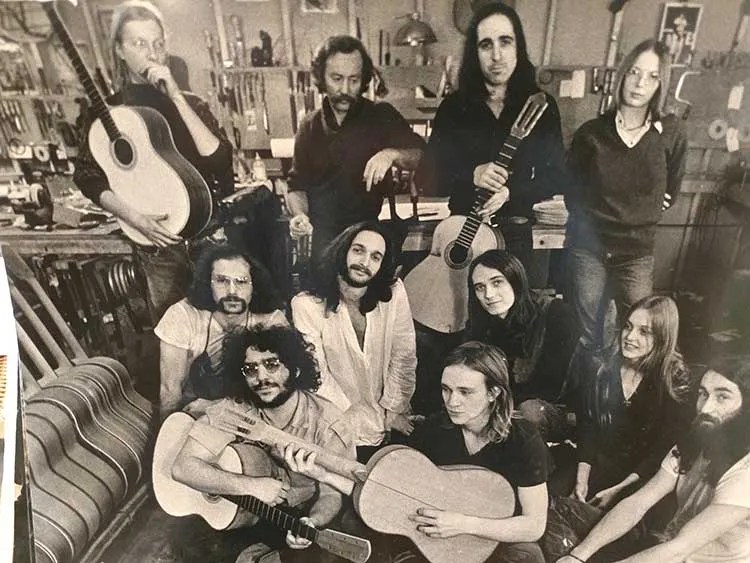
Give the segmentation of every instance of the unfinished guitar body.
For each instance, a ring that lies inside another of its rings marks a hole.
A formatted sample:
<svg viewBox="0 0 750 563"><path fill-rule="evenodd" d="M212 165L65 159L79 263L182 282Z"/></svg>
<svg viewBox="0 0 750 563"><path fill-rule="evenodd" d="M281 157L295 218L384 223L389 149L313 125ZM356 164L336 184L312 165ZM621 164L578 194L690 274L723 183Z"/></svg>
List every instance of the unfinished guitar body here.
<svg viewBox="0 0 750 563"><path fill-rule="evenodd" d="M441 333L454 333L464 329L468 318L468 269L473 259L488 250L505 248L501 234L485 224L480 225L466 253L456 243L467 217L456 215L442 220L435 229L430 254L405 277L404 281L413 317L419 323Z"/></svg>
<svg viewBox="0 0 750 563"><path fill-rule="evenodd" d="M497 547L498 542L476 536L461 535L450 538L430 538L416 530L416 524L408 518L420 507L432 507L474 516L497 519L505 518L514 514L515 496L510 485L501 475L480 467L456 465L444 468L437 467L425 456L416 450L403 446L389 446L376 453L367 464L369 474L366 481L355 488L353 500L358 514L368 526L382 533L402 535L410 538L431 563L483 563Z"/></svg>

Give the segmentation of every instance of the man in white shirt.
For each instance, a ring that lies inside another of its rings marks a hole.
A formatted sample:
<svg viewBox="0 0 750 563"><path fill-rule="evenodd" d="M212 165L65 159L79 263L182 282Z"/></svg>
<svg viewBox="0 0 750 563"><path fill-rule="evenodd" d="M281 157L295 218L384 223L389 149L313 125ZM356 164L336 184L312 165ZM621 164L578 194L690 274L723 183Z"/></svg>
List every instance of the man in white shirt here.
<svg viewBox="0 0 750 563"><path fill-rule="evenodd" d="M409 415L411 398L415 388L416 352L415 332L411 312L403 284L396 276L396 265L391 236L382 224L373 221L358 223L346 229L325 248L319 260L312 265L309 290L294 297L291 304L294 325L315 348L323 380L319 393L333 402L343 411L353 428L359 460L366 460L384 441L387 432L394 430L407 435L413 430Z"/></svg>
<svg viewBox="0 0 750 563"><path fill-rule="evenodd" d="M620 561L630 563L689 563L750 562L750 431L750 356L723 359L714 364L701 379L697 402L697 415L690 431L665 458L659 471L644 487L615 506L568 555L559 559L557 563L578 563L586 561ZM654 545L624 559L621 548L605 556L612 543L632 530L651 507L674 490L678 507L672 519Z"/></svg>

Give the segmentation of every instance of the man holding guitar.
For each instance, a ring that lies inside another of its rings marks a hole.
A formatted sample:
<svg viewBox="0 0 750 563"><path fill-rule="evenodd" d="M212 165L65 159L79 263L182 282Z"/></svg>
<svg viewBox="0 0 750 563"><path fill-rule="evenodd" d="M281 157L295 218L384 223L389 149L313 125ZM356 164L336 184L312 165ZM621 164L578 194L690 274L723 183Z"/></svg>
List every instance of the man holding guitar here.
<svg viewBox="0 0 750 563"><path fill-rule="evenodd" d="M168 57L163 19L157 8L145 0L129 0L118 7L112 21L111 46L119 92L106 101L108 106L137 106L155 109L166 119L177 151L193 166L206 182L214 202L231 193L233 188L231 147L206 103L195 95L180 90L167 65ZM145 272L148 288L148 300L152 321L157 322L168 306L183 297L190 275L190 265L186 248L179 234L169 231L161 223L167 216L151 216L142 212L111 189L109 179L93 155L86 133L80 143L74 180L86 196L103 207L136 233L141 245L137 245L135 254ZM155 199L160 197L160 178L157 173L146 177L154 183L146 188ZM135 185L133 189L144 187Z"/></svg>
<svg viewBox="0 0 750 563"><path fill-rule="evenodd" d="M484 538L499 543L486 561L494 563L544 563L544 556L537 542L545 530L548 504L546 446L532 424L513 415L513 400L509 386L507 361L502 351L491 345L473 341L461 345L448 355L442 375L441 383L445 412L429 419L410 436L409 444L424 454L435 464L446 469L456 466L473 465L501 474L512 487L508 517L492 518L470 515L471 507L464 513L436 508L442 503L437 498L432 506L419 506L410 518L417 533L410 536L424 553L419 538L454 538L462 534ZM292 445L285 447L284 456L289 468L350 494L353 488L353 480L327 470L316 461L320 455ZM374 554L387 549L387 544L398 545L392 537L382 538L384 546L374 546ZM476 556L466 549L464 556L473 562ZM400 555L401 560L424 561L416 555L413 559ZM489 503L503 503L502 498L488 498ZM455 479L456 487L462 486L461 479Z"/></svg>
<svg viewBox="0 0 750 563"><path fill-rule="evenodd" d="M301 520L308 525L323 528L339 513L342 501L341 494L329 485L319 484L302 474L286 471L280 452L268 452L259 447L253 460L239 475L217 467L217 461L225 448L235 440L235 434L219 429L220 422L239 412L254 417L297 438L310 442L342 457L353 459L355 455L349 428L338 409L314 393L320 383L320 375L314 359L301 335L294 328L278 327L256 331L248 331L228 337L224 361L228 373L234 374L236 386L235 397L225 399L209 408L206 415L195 422L175 460L172 472L174 479L196 490L218 495L251 495L272 506L283 505L299 515L304 514ZM286 542L291 548L305 548L311 543L287 531ZM253 538L276 547L273 536ZM245 548L254 536L245 534Z"/></svg>
<svg viewBox="0 0 750 563"><path fill-rule="evenodd" d="M564 159L559 112L553 97L546 95L548 107L531 133L520 145L509 170L497 162L512 125L528 97L540 91L535 82L535 69L529 59L522 25L515 10L501 2L486 3L477 9L466 36L457 91L446 97L437 110L430 139L415 179L424 192L450 197L449 206L452 214L469 215L475 200L475 186L493 192L479 212L484 219L500 225L509 251L520 258L528 270L532 247L530 224L533 204L560 192Z"/></svg>

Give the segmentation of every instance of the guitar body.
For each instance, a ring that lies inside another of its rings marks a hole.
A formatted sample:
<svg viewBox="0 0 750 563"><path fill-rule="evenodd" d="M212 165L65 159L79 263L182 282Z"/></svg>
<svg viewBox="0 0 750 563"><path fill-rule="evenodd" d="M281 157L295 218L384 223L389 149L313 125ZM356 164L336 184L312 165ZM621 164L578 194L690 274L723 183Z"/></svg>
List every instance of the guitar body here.
<svg viewBox="0 0 750 563"><path fill-rule="evenodd" d="M186 439L194 421L189 414L180 412L170 415L163 424L156 442L152 470L152 478L154 493L159 504L167 514L178 517L190 515L200 515L213 529L222 530L254 525L259 518L242 510L236 504L219 496L206 494L174 480L171 475L174 462ZM256 446L244 444L237 444L225 448L217 463L220 468L233 473L241 473L257 476L270 476L273 468L268 457ZM249 466L256 470L252 473L248 473ZM262 467L264 459L267 466Z"/></svg>
<svg viewBox="0 0 750 563"><path fill-rule="evenodd" d="M405 277L404 282L414 320L436 331L443 333L454 333L463 330L468 319L468 269L473 259L488 250L504 248L504 240L499 232L485 224L481 224L465 257L459 262L451 258L451 251L466 219L464 216L454 215L445 219L438 224L434 232L430 254Z"/></svg>
<svg viewBox="0 0 750 563"><path fill-rule="evenodd" d="M415 523L408 518L417 508L427 506L474 516L499 519L512 516L515 505L515 496L511 487L501 475L481 467L467 466L436 467L426 456L415 450L404 446L389 446L376 453L367 464L368 476L365 482L357 485L353 498L355 507L362 520L370 527L382 533L402 535L410 538L431 563L483 563L493 552L499 542L475 536L461 535L450 538L430 538L417 531Z"/></svg>
<svg viewBox="0 0 750 563"><path fill-rule="evenodd" d="M108 178L110 189L128 204L144 215L155 217L167 216L159 223L171 233L187 238L196 237L206 228L211 218L213 204L210 191L204 179L191 163L178 152L166 119L154 109L143 107L116 106L108 110L121 136L112 143L101 120L93 121L88 140L91 153ZM124 221L119 221L124 233L136 243L147 246L154 245L145 236Z"/></svg>

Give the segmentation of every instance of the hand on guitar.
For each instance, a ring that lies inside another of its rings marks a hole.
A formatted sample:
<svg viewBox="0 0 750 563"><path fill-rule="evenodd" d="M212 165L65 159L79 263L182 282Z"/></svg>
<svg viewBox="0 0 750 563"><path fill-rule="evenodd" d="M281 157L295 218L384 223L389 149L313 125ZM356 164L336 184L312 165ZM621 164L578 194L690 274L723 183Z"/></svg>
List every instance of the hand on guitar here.
<svg viewBox="0 0 750 563"><path fill-rule="evenodd" d="M490 198L485 203L479 211L479 215L486 221L507 202L510 196L509 190L506 185L509 175L507 169L493 162L490 162L476 167L474 171L473 178L475 186L494 192Z"/></svg>
<svg viewBox="0 0 750 563"><path fill-rule="evenodd" d="M469 521L469 517L463 514L424 507L417 509L416 514L411 514L409 519L417 523L416 527L418 531L431 538L447 538L462 534L468 534L473 533L466 527Z"/></svg>
<svg viewBox="0 0 750 563"><path fill-rule="evenodd" d="M376 185L380 183L390 172L398 152L394 149L387 148L380 151L371 157L366 164L363 174L363 179L366 185L366 189L368 192Z"/></svg>
<svg viewBox="0 0 750 563"><path fill-rule="evenodd" d="M286 536L286 542L289 547L293 549L304 549L310 546L312 542L302 537L296 536L290 531L287 531ZM314 521L309 517L300 517L300 522L306 525L316 528Z"/></svg>
<svg viewBox="0 0 750 563"><path fill-rule="evenodd" d="M162 91L172 99L181 94L181 90L174 79L168 66L154 63L141 71L141 75L151 84Z"/></svg>
<svg viewBox="0 0 750 563"><path fill-rule="evenodd" d="M386 410L385 419L385 431L396 430L407 436L411 434L414 429L414 425L410 418L407 415Z"/></svg>
<svg viewBox="0 0 750 563"><path fill-rule="evenodd" d="M254 477L252 491L248 492L263 502L272 506L280 504L286 500L289 488L289 485L280 480L269 477Z"/></svg>
<svg viewBox="0 0 750 563"><path fill-rule="evenodd" d="M166 215L151 217L135 211L125 219L130 225L139 231L157 247L167 247L182 242L182 237L172 233L160 225L159 221L164 221L167 217Z"/></svg>

